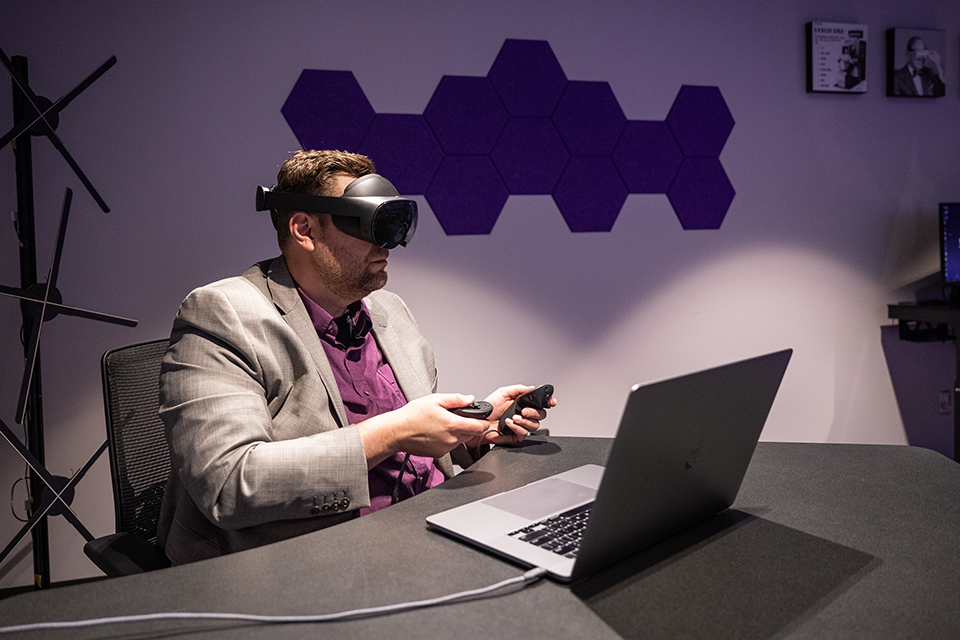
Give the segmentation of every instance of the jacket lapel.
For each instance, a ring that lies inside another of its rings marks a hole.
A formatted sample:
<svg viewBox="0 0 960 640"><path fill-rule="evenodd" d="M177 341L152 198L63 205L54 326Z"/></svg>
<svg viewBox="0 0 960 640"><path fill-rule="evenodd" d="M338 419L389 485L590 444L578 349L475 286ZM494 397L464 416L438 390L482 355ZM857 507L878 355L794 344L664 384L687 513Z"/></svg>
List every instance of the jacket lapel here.
<svg viewBox="0 0 960 640"><path fill-rule="evenodd" d="M348 422L343 403L333 372L330 366L315 328L297 291L295 282L289 272L284 258L280 256L272 262L267 273L267 287L272 300L280 311L285 321L301 340L312 357L319 376L326 390L335 411L340 427L346 426Z"/></svg>
<svg viewBox="0 0 960 640"><path fill-rule="evenodd" d="M432 383L424 378L421 372L413 366L407 354L408 346L389 323L388 315L376 298L367 297L365 301L370 312L374 328L374 333L384 359L390 365L399 386L408 401L433 393ZM450 453L435 459L438 468L448 479L454 475L454 469Z"/></svg>
<svg viewBox="0 0 960 640"><path fill-rule="evenodd" d="M408 401L430 394L434 391L428 382L424 380L422 375L414 366L408 354L408 347L390 324L387 314L376 299L368 297L365 301L369 309L376 339L384 359L390 366L401 390Z"/></svg>

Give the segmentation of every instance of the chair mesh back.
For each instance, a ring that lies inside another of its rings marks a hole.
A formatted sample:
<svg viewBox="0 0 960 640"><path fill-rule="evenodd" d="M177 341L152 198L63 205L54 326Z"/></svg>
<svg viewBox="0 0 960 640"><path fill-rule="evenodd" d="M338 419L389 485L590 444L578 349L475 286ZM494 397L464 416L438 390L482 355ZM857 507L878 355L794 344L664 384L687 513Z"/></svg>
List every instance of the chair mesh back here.
<svg viewBox="0 0 960 640"><path fill-rule="evenodd" d="M126 346L106 352L102 359L103 388L116 512L117 531L132 533L155 543L160 509L171 465L163 424L158 415L160 364L169 342L163 339Z"/></svg>

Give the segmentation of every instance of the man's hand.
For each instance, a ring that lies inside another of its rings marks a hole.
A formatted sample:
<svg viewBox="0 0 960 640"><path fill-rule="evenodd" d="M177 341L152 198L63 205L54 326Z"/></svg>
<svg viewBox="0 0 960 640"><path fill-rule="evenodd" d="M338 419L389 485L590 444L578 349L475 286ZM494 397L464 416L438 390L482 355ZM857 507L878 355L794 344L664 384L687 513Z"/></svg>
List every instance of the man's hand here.
<svg viewBox="0 0 960 640"><path fill-rule="evenodd" d="M938 52L934 50L926 50L925 66L931 69L934 74L942 79L943 75L940 56Z"/></svg>
<svg viewBox="0 0 960 640"><path fill-rule="evenodd" d="M391 455L400 451L408 452L413 455L437 458L464 443L479 440L483 432L489 428L489 421L460 417L448 409L466 406L474 401L475 397L459 394L433 394L409 402L402 408L372 417L358 424L366 453L368 468L372 468ZM495 406L494 413L499 408L501 412L512 400L503 407Z"/></svg>
<svg viewBox="0 0 960 640"><path fill-rule="evenodd" d="M506 426L513 432L504 436L497 432L499 418L512 404L517 397L536 388L531 386L519 385L513 385L498 389L485 399L495 407L488 422L492 432L481 438L477 438L468 442L468 447L474 448L482 444L513 444L523 441L532 432L538 429L541 421L546 418L546 410L539 410L529 407L523 408L518 416L508 416ZM556 406L557 402L555 397L551 397L550 407Z"/></svg>

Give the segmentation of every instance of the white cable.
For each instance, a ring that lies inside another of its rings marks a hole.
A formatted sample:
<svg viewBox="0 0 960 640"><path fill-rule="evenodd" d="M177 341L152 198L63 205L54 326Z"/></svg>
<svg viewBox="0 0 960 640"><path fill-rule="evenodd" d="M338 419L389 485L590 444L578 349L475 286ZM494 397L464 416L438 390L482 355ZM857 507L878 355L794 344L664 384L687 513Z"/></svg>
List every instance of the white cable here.
<svg viewBox="0 0 960 640"><path fill-rule="evenodd" d="M143 622L163 620L222 620L270 623L318 623L371 616L434 606L486 594L514 584L529 584L543 577L547 571L540 568L534 568L521 575L484 587L430 599L369 608L357 609L336 613L312 615L264 615L233 613L199 612L167 612L107 617L84 620L30 623L26 624L0 627L0 634L55 629L72 629L123 623Z"/></svg>

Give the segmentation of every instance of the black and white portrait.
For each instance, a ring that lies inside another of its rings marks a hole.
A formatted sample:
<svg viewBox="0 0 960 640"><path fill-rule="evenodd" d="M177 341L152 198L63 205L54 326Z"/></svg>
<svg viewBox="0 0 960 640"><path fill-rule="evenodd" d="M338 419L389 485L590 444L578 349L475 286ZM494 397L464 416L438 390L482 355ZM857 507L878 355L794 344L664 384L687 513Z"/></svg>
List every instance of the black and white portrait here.
<svg viewBox="0 0 960 640"><path fill-rule="evenodd" d="M921 97L940 97L945 95L945 78L943 56L945 41L944 31L932 30L892 29L888 34L889 65L888 74L888 94L894 96Z"/></svg>

